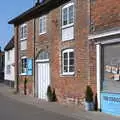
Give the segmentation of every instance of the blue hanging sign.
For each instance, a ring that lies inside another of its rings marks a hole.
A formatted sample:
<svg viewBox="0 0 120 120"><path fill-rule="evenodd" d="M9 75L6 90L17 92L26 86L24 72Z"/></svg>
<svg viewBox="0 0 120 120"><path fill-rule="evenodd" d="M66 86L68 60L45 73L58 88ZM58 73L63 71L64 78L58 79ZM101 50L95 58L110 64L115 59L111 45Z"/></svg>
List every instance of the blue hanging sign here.
<svg viewBox="0 0 120 120"><path fill-rule="evenodd" d="M27 59L27 75L32 75L33 74L32 70L33 72L33 60L31 59Z"/></svg>

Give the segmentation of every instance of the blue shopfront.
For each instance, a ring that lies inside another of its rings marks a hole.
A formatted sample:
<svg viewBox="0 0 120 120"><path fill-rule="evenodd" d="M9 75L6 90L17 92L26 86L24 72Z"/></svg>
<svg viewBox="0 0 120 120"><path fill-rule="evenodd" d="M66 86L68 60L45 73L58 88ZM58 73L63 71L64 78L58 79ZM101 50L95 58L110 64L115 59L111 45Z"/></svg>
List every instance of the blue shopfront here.
<svg viewBox="0 0 120 120"><path fill-rule="evenodd" d="M114 115L120 115L120 43L108 43L110 44L105 44L101 45L101 87L100 94L101 104L101 108L102 112L108 113Z"/></svg>
<svg viewBox="0 0 120 120"><path fill-rule="evenodd" d="M120 32L115 32L111 31L113 32L107 32L103 34L104 33L102 33L98 35L94 35L90 38L88 39L94 40L96 44L96 69L97 89L98 107L99 110L101 110L101 112L108 113L108 114L120 116Z"/></svg>

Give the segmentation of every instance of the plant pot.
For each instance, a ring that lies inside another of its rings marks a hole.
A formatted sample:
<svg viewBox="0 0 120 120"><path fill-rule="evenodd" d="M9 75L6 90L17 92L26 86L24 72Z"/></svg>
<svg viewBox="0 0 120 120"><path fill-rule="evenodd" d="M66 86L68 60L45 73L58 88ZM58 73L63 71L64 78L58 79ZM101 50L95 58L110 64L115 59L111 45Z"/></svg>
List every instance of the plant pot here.
<svg viewBox="0 0 120 120"><path fill-rule="evenodd" d="M93 111L94 109L94 103L92 102L86 102L85 100L85 110L88 111Z"/></svg>

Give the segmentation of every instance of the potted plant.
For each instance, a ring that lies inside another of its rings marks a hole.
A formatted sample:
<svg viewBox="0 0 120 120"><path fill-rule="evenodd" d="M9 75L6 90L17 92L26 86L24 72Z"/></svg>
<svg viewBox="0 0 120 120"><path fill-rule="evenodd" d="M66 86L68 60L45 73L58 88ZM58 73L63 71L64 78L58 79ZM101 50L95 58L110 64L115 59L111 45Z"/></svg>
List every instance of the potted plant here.
<svg viewBox="0 0 120 120"><path fill-rule="evenodd" d="M92 88L88 85L86 86L85 97L85 110L90 111L92 111L94 108L93 97L93 93Z"/></svg>

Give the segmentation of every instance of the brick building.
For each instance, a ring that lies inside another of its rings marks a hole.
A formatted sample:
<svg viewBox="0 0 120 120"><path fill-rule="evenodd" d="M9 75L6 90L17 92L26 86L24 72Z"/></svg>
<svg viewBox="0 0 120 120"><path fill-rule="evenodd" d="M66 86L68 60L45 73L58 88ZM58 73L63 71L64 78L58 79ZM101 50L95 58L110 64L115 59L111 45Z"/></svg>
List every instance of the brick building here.
<svg viewBox="0 0 120 120"><path fill-rule="evenodd" d="M46 0L37 4L32 8L13 19L9 23L14 25L15 31L16 65L16 70L17 90L23 91L26 83L27 87L27 94L33 94L39 98L46 99L46 94L47 88L49 84L54 88L59 102L83 102L84 98L84 93L86 85L90 84L92 87L95 94L96 92L96 75L95 46L93 42L88 40L89 29L90 17L90 4L88 1L78 0L57 0L53 2L52 0ZM27 85L25 80L27 79ZM28 68L28 63L29 65L30 68Z"/></svg>

